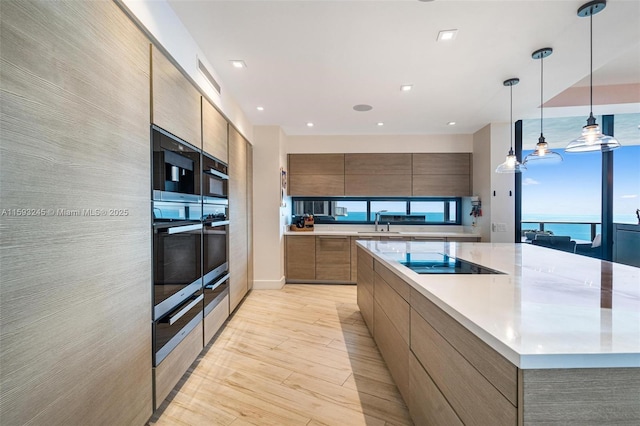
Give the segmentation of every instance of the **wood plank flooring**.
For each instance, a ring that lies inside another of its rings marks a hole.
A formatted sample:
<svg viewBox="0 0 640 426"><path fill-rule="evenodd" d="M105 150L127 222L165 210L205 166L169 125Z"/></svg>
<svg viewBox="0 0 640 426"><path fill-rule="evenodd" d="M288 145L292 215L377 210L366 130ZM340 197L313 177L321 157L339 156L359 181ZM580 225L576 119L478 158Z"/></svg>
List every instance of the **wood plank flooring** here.
<svg viewBox="0 0 640 426"><path fill-rule="evenodd" d="M356 286L342 285L287 285L281 290L253 290L212 343L208 346L151 420L152 426L183 425L310 425L371 426L412 425L407 409L363 321L356 303Z"/></svg>

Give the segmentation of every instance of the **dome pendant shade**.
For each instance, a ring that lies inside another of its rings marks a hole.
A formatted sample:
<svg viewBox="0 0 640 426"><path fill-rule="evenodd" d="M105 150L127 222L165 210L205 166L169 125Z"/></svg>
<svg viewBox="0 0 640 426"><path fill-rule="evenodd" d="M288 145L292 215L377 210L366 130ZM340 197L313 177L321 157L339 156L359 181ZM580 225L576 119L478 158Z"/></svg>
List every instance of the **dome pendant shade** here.
<svg viewBox="0 0 640 426"><path fill-rule="evenodd" d="M592 16L602 11L606 6L606 0L594 0L583 5L578 9L577 14L580 17L589 17L590 21L590 114L587 120L587 124L583 128L582 133L580 137L570 142L568 146L565 148L565 152L592 152L597 151L608 152L621 146L617 139L611 136L603 134L593 115L593 25Z"/></svg>
<svg viewBox="0 0 640 426"><path fill-rule="evenodd" d="M540 136L534 152L526 156L524 160L524 165L529 164L532 160L536 164L555 164L563 161L562 156L558 153L549 149L548 143L546 141L543 134L543 80L544 72L543 65L544 59L552 54L553 49L549 47L545 48L539 49L532 53L532 58L541 61L540 112Z"/></svg>
<svg viewBox="0 0 640 426"><path fill-rule="evenodd" d="M503 82L503 85L510 87L510 148L505 161L496 168L495 173L519 173L527 169L526 167L518 161L513 149L513 134L512 136L513 128L513 86L519 83L519 78L511 78Z"/></svg>

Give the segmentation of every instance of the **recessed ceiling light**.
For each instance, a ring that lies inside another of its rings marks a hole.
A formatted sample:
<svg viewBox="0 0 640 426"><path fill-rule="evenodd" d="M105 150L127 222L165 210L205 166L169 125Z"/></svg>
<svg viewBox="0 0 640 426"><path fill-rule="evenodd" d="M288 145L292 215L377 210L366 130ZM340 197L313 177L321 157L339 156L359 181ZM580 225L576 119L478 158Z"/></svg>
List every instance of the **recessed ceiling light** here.
<svg viewBox="0 0 640 426"><path fill-rule="evenodd" d="M457 34L458 29L452 29L450 30L443 30L439 32L437 37L437 41L450 41L455 39Z"/></svg>
<svg viewBox="0 0 640 426"><path fill-rule="evenodd" d="M377 126L382 126L385 124L383 122L379 122L378 121Z"/></svg>
<svg viewBox="0 0 640 426"><path fill-rule="evenodd" d="M411 91L413 86L414 85L408 84L404 84L406 85L401 85L401 91Z"/></svg>
<svg viewBox="0 0 640 426"><path fill-rule="evenodd" d="M372 110L374 108L370 105L364 104L361 104L353 106L353 108L355 111L364 112Z"/></svg>
<svg viewBox="0 0 640 426"><path fill-rule="evenodd" d="M314 123L310 122L308 122L306 123L307 127L313 127L314 125Z"/></svg>
<svg viewBox="0 0 640 426"><path fill-rule="evenodd" d="M231 63L234 68L245 68L247 67L246 63L242 60L230 60Z"/></svg>
<svg viewBox="0 0 640 426"><path fill-rule="evenodd" d="M264 109L265 108L261 106L257 106L256 109L259 111L263 111Z"/></svg>
<svg viewBox="0 0 640 426"><path fill-rule="evenodd" d="M446 124L449 126L453 126L457 123L455 121L451 121Z"/></svg>

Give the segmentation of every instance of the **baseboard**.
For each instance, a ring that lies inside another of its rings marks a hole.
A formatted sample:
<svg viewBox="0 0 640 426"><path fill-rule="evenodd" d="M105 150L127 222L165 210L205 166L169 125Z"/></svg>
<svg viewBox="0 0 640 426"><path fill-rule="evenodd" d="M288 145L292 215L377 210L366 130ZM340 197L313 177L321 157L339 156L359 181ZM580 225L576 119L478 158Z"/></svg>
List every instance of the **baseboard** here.
<svg viewBox="0 0 640 426"><path fill-rule="evenodd" d="M271 289L278 290L283 288L285 284L285 278L284 276L279 280L254 280L253 286L253 290L266 290Z"/></svg>

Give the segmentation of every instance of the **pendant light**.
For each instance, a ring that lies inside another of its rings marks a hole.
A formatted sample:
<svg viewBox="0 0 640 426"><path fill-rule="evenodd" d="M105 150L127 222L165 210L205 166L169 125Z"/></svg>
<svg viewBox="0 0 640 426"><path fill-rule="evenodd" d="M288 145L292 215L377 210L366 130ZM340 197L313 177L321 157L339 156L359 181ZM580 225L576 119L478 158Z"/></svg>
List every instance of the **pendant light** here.
<svg viewBox="0 0 640 426"><path fill-rule="evenodd" d="M578 9L577 14L580 17L589 17L590 23L590 114L587 120L587 124L583 128L582 135L578 138L569 143L565 150L567 152L571 152L610 151L621 146L620 144L614 137L603 134L593 115L593 29L592 16L603 10L606 5L606 1L602 0L595 0L583 5Z"/></svg>
<svg viewBox="0 0 640 426"><path fill-rule="evenodd" d="M519 173L527 169L525 165L519 163L513 150L513 86L519 83L519 78L511 78L503 82L503 85L510 87L510 148L505 161L496 168L496 173Z"/></svg>
<svg viewBox="0 0 640 426"><path fill-rule="evenodd" d="M553 53L553 48L547 47L535 51L531 54L533 59L540 59L541 67L541 80L540 103L540 114L541 112L540 127L541 133L534 152L526 156L524 160L524 164L527 164L532 161L539 162L544 160L545 163L556 163L562 161L562 157L560 154L550 150L543 134L543 62L544 58L549 56Z"/></svg>

